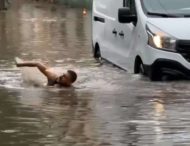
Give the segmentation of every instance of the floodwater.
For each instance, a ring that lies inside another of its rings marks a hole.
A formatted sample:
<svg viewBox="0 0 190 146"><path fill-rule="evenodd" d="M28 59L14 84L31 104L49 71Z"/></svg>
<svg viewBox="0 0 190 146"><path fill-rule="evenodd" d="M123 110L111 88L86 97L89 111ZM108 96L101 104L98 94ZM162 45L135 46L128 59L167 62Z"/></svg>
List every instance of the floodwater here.
<svg viewBox="0 0 190 146"><path fill-rule="evenodd" d="M101 65L96 62L92 57L91 50L91 15L89 11L84 17L80 8L71 8L44 3L17 0L16 3L11 5L8 11L0 12L0 146L10 145L19 146L190 146L190 81L158 82L150 82L147 78L136 75L129 74L105 62ZM62 89L53 87L35 86L33 81L28 80L31 84L26 83L30 76L38 80L39 77L32 71L27 73L22 69L16 68L14 61L15 56L28 60L33 60L42 61L49 65L54 67L59 70L72 69L76 70L78 74L78 79L73 88ZM26 78L23 77L24 73L28 75Z"/></svg>

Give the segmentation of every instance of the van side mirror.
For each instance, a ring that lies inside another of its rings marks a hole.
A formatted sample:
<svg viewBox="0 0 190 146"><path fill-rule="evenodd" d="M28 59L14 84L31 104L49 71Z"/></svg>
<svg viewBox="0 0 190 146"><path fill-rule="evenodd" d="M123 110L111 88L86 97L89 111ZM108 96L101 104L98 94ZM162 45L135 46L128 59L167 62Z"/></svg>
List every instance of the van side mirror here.
<svg viewBox="0 0 190 146"><path fill-rule="evenodd" d="M127 7L123 8L120 8L118 11L118 19L120 23L132 23L130 22L136 23L137 21L137 16L133 14L131 14L130 9Z"/></svg>

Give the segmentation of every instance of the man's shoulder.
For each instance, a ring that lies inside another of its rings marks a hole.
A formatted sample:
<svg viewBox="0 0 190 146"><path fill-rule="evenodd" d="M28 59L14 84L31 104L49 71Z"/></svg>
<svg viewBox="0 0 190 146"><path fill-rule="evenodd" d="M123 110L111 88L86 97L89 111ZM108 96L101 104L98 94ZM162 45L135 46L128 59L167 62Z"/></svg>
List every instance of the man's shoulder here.
<svg viewBox="0 0 190 146"><path fill-rule="evenodd" d="M49 68L45 70L46 74L46 77L49 79L47 80L52 80L52 81L56 80L56 79L59 75L51 68Z"/></svg>

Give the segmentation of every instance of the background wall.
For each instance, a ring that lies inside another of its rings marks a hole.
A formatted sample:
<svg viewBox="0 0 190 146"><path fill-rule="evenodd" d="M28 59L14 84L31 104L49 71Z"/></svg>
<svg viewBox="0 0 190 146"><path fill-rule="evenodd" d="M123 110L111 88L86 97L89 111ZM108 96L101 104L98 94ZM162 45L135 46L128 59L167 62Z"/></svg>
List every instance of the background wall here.
<svg viewBox="0 0 190 146"><path fill-rule="evenodd" d="M58 0L59 3L65 4L71 7L80 7L91 8L92 2L92 0Z"/></svg>

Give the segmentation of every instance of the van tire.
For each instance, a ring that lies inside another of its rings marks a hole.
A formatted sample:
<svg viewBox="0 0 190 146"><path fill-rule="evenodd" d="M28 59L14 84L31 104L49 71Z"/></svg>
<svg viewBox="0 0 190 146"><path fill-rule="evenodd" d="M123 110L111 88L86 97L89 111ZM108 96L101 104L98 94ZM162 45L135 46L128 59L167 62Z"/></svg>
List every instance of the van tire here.
<svg viewBox="0 0 190 146"><path fill-rule="evenodd" d="M162 79L162 74L160 69L156 68L154 68L154 70L153 68L149 74L149 77L151 81L161 81Z"/></svg>
<svg viewBox="0 0 190 146"><path fill-rule="evenodd" d="M101 60L101 55L100 48L98 44L96 44L94 50L93 54L95 59L97 60Z"/></svg>
<svg viewBox="0 0 190 146"><path fill-rule="evenodd" d="M136 59L135 63L134 72L136 74L140 74L145 75L145 70L144 65L140 57L138 56Z"/></svg>
<svg viewBox="0 0 190 146"><path fill-rule="evenodd" d="M145 75L145 71L143 63L141 62L139 66L139 73L143 75Z"/></svg>

